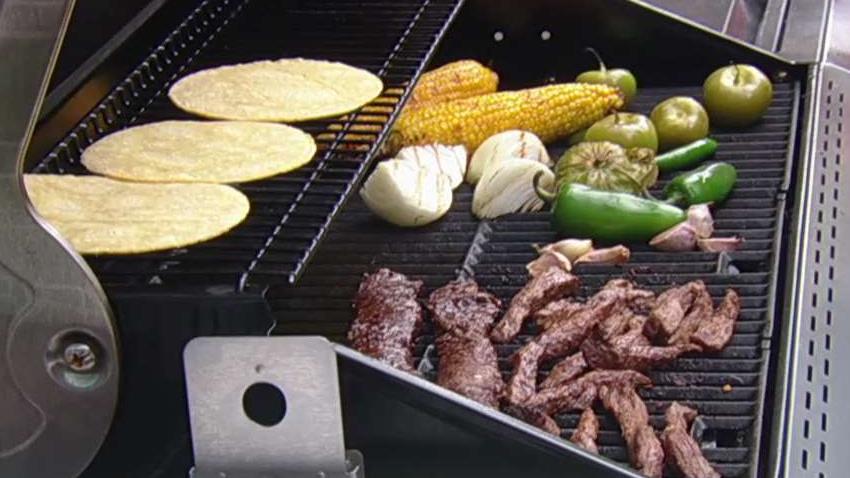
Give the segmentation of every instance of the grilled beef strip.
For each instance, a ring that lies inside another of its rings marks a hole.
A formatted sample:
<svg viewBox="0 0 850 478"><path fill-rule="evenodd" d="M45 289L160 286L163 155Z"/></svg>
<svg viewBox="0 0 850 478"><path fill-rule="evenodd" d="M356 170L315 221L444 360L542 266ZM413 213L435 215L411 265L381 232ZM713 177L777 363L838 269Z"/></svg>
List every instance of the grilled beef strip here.
<svg viewBox="0 0 850 478"><path fill-rule="evenodd" d="M534 318L537 324L544 330L551 328L558 323L565 320L569 320L573 316L587 307L584 303L577 302L572 299L559 299L548 304L539 310L534 314Z"/></svg>
<svg viewBox="0 0 850 478"><path fill-rule="evenodd" d="M435 291L429 297L428 306L437 327L436 347L440 362L437 379L438 384L490 407L497 407L504 389L504 384L498 369L497 354L488 336L491 328L499 312L501 303L496 297L482 289L473 280L457 280Z"/></svg>
<svg viewBox="0 0 850 478"><path fill-rule="evenodd" d="M527 402L536 392L536 383L539 359L543 351L543 347L532 341L513 355L513 374L509 381L505 397L508 403L516 405L521 405Z"/></svg>
<svg viewBox="0 0 850 478"><path fill-rule="evenodd" d="M632 327L624 333L609 340L604 339L598 327L596 331L582 343L581 350L587 362L591 368L611 369L631 369L644 371L656 366L671 362L684 353L700 350L700 347L692 344L680 344L668 346L653 346L643 334L643 321L635 320Z"/></svg>
<svg viewBox="0 0 850 478"><path fill-rule="evenodd" d="M605 408L611 412L619 423L623 437L626 442L631 463L638 471L651 478L658 478L662 476L664 461L664 452L660 442L649 422L649 415L645 404L632 386L623 383L600 386L599 395Z"/></svg>
<svg viewBox="0 0 850 478"><path fill-rule="evenodd" d="M689 432L690 425L697 415L697 411L673 401L665 414L666 426L661 435L661 439L668 462L676 471L686 478L721 478L720 474L710 464L703 454L698 444Z"/></svg>
<svg viewBox="0 0 850 478"><path fill-rule="evenodd" d="M705 321L710 320L714 309L712 299L708 291L700 281L701 287L696 290L694 300L692 306L668 341L670 345L681 344L687 344L691 342L691 337L701 324Z"/></svg>
<svg viewBox="0 0 850 478"><path fill-rule="evenodd" d="M518 335L525 320L536 311L552 301L573 293L578 289L580 281L577 277L557 267L553 267L531 279L513 298L509 307L503 318L492 330L491 337L495 342L503 343L511 341Z"/></svg>
<svg viewBox="0 0 850 478"><path fill-rule="evenodd" d="M622 309L613 314L610 315L599 322L594 331L597 336L603 340L607 341L626 332L629 326L629 321L636 315L629 309Z"/></svg>
<svg viewBox="0 0 850 478"><path fill-rule="evenodd" d="M656 299L655 295L652 291L638 288L634 282L630 280L621 278L609 280L606 284L594 297L598 302L610 297L615 297L623 302L636 313L641 314L646 314L653 308Z"/></svg>
<svg viewBox="0 0 850 478"><path fill-rule="evenodd" d="M625 305L616 297L606 297L597 301L595 295L586 308L576 314L568 320L559 322L554 326L538 335L534 340L544 348L541 360L552 360L564 357L574 352L590 333L595 325L604 318L621 310Z"/></svg>
<svg viewBox="0 0 850 478"><path fill-rule="evenodd" d="M734 332L735 323L740 313L741 308L740 299L737 293L733 290L729 289L726 293L722 302L712 315L711 318L700 323L696 331L691 337L691 341L700 346L705 350L715 352L722 350L730 341Z"/></svg>
<svg viewBox="0 0 850 478"><path fill-rule="evenodd" d="M661 293L657 298L656 303L649 315L650 325L665 339L671 337L679 327L683 319L693 303L695 294L701 287L704 288L704 284L698 281L694 281L681 286L668 289Z"/></svg>
<svg viewBox="0 0 850 478"><path fill-rule="evenodd" d="M353 348L365 354L382 361L394 367L410 372L415 372L412 351L416 337L420 330L423 322L423 312L417 297L423 285L421 281L410 280L402 274L383 268L372 274L366 274L359 287L354 303L356 315L348 334L348 338Z"/></svg>
<svg viewBox="0 0 850 478"><path fill-rule="evenodd" d="M572 435L570 441L593 453L598 454L598 447L596 442L599 431L599 422L597 417L591 408L587 408L582 412L576 429Z"/></svg>
<svg viewBox="0 0 850 478"><path fill-rule="evenodd" d="M515 405L510 405L504 408L504 411L510 415L547 432L555 436L560 436L561 431L559 426L551 416L538 409Z"/></svg>
<svg viewBox="0 0 850 478"><path fill-rule="evenodd" d="M593 370L563 385L541 390L525 405L530 408L536 408L550 415L573 410L582 410L590 407L597 397L601 387L622 386L634 388L652 385L650 379L644 375L633 370Z"/></svg>
<svg viewBox="0 0 850 478"><path fill-rule="evenodd" d="M581 374L586 370L588 365L585 360L584 356L580 351L565 358L559 362L553 367L548 376L540 385L540 389L551 388L566 384Z"/></svg>

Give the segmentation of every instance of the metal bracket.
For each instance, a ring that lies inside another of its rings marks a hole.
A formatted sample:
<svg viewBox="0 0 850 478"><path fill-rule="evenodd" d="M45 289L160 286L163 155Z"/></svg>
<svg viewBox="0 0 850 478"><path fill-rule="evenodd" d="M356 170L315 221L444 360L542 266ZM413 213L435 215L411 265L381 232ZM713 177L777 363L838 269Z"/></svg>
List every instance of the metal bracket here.
<svg viewBox="0 0 850 478"><path fill-rule="evenodd" d="M190 472L191 478L364 478L363 456L355 450L345 451L336 357L332 344L322 337L201 337L191 341L184 350L186 382L195 466Z"/></svg>

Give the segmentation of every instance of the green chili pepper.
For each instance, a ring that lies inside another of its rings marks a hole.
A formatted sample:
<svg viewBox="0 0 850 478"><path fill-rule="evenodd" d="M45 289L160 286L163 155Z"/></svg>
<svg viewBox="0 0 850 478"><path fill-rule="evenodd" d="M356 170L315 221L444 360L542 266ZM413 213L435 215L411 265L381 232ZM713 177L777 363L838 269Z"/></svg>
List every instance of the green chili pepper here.
<svg viewBox="0 0 850 478"><path fill-rule="evenodd" d="M719 203L726 199L733 188L737 178L736 168L728 163L720 162L705 165L692 171L681 174L675 178L665 187L664 192L667 202L672 204L689 205L708 203Z"/></svg>
<svg viewBox="0 0 850 478"><path fill-rule="evenodd" d="M545 200L554 202L551 221L554 229L561 233L567 233L574 237L588 238L614 242L645 241L681 222L686 219L686 213L677 207L659 201L643 198L626 193L599 191L580 184L573 183L564 185L557 194L546 191L538 186L539 175L534 177L534 185L539 196Z"/></svg>
<svg viewBox="0 0 850 478"><path fill-rule="evenodd" d="M661 155L656 156L655 161L661 173L665 172L692 167L713 154L717 148L717 142L710 138L704 138L672 150Z"/></svg>

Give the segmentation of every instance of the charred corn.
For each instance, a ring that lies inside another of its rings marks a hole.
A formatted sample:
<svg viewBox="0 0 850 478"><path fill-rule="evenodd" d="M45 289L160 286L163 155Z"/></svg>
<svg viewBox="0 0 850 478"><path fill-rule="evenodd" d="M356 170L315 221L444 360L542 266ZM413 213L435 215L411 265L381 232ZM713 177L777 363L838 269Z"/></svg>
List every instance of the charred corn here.
<svg viewBox="0 0 850 478"><path fill-rule="evenodd" d="M525 130L536 134L545 143L566 137L574 132L589 126L610 112L623 106L623 99L618 89L606 85L567 83L522 90L493 93L474 97L423 106L406 111L397 121L388 139L387 150L392 153L405 146L435 143L450 145L463 144L472 152L487 138L502 131L513 129Z"/></svg>
<svg viewBox="0 0 850 478"><path fill-rule="evenodd" d="M442 102L481 95L496 92L498 85L498 74L474 60L460 60L442 66L436 69L423 74L414 88L406 105L406 109Z"/></svg>

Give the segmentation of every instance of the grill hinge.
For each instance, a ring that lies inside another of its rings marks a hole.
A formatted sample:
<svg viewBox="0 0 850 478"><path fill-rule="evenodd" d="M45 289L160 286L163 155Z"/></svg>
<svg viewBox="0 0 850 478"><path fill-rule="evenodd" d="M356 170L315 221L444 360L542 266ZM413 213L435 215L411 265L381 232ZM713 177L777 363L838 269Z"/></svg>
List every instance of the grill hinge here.
<svg viewBox="0 0 850 478"><path fill-rule="evenodd" d="M356 450L345 450L336 357L330 342L320 337L203 337L192 340L184 351L185 372L195 465L189 474L191 478L364 478L363 456Z"/></svg>

